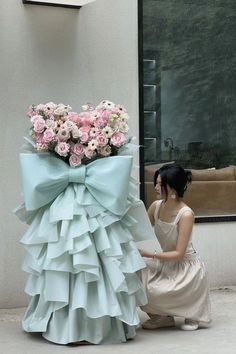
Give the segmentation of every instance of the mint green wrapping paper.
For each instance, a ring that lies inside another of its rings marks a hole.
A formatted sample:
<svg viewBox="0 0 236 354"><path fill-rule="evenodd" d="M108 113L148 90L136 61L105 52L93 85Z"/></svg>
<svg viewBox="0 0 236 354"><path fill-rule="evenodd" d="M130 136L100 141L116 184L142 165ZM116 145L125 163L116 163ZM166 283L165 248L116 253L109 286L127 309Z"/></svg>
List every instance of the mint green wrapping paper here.
<svg viewBox="0 0 236 354"><path fill-rule="evenodd" d="M134 337L139 320L137 306L146 305L147 298L137 272L146 265L136 247L135 242L154 238L153 231L148 220L144 205L134 194L137 186L130 176L132 167L132 156L116 156L99 159L87 165L73 169L61 160L48 154L25 153L20 155L23 194L25 203L16 209L16 215L30 226L21 241L26 250L23 268L29 275L25 290L32 298L23 319L23 329L27 332L41 332L46 339L56 343L65 344L84 340L95 344L104 343L120 343Z"/></svg>

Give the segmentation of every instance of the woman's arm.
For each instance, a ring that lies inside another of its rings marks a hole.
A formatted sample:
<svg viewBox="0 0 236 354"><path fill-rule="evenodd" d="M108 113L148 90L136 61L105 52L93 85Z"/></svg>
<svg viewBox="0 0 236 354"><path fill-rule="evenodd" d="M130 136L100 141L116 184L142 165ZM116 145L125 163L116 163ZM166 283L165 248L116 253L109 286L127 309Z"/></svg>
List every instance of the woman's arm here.
<svg viewBox="0 0 236 354"><path fill-rule="evenodd" d="M155 223L155 213L157 201L154 201L151 205L148 210L148 213L149 219L152 225L156 224Z"/></svg>
<svg viewBox="0 0 236 354"><path fill-rule="evenodd" d="M180 219L179 224L179 234L176 247L176 250L167 252L159 253L155 252L151 252L143 250L139 250L141 255L144 257L163 260L164 261L178 261L182 260L185 254L189 241L191 235L194 222L194 218L193 214L189 211L188 211L184 213Z"/></svg>

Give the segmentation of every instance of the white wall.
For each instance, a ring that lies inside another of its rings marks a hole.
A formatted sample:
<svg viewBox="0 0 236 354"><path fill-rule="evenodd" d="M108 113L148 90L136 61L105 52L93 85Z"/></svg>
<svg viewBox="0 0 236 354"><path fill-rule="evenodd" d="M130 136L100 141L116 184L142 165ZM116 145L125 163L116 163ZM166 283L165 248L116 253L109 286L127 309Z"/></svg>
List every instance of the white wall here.
<svg viewBox="0 0 236 354"><path fill-rule="evenodd" d="M23 290L26 276L21 270L23 250L19 242L25 228L10 211L20 202L20 182L18 158L18 153L23 140L22 139L28 124L25 114L31 103L45 103L49 101L60 102L71 105L75 111L79 111L83 103L90 102L96 103L105 98L124 105L132 118L130 122L131 132L137 136L138 132L138 68L137 45L137 0L99 0L84 7L80 10L51 7L45 6L23 5L20 0L0 0L0 77L1 81L0 90L0 118L1 122L0 137L0 178L1 182L0 203L0 307L22 306L27 303Z"/></svg>

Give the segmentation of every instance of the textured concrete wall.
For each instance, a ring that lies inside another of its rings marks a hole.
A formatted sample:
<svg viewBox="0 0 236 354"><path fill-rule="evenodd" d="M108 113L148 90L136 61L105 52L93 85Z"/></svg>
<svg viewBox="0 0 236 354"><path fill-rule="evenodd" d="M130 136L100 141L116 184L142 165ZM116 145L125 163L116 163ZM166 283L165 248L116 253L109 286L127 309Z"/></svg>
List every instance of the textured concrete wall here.
<svg viewBox="0 0 236 354"><path fill-rule="evenodd" d="M18 159L18 153L22 143L22 138L28 126L28 122L25 116L28 106L32 103L45 103L49 101L60 102L71 105L75 111L80 111L82 103L91 102L98 103L105 98L125 105L131 117L130 123L131 133L137 136L138 130L138 67L137 44L137 0L100 0L83 7L79 10L42 6L23 5L20 0L0 0L0 76L1 80L0 91L0 117L1 121L0 138L0 176L1 180L0 205L0 307L8 307L21 306L27 302L23 291L26 276L21 270L21 265L23 258L23 249L19 242L25 228L10 211L21 201L20 194L20 179Z"/></svg>

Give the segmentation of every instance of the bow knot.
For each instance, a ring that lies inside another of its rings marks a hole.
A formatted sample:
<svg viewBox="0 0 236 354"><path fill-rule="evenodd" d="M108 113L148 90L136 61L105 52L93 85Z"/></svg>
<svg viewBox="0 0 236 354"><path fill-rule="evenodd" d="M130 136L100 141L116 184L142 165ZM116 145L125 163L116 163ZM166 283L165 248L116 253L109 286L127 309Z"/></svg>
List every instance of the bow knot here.
<svg viewBox="0 0 236 354"><path fill-rule="evenodd" d="M80 168L70 168L69 170L69 174L68 179L69 183L84 183L85 181L85 177L86 169L84 165L81 165Z"/></svg>

